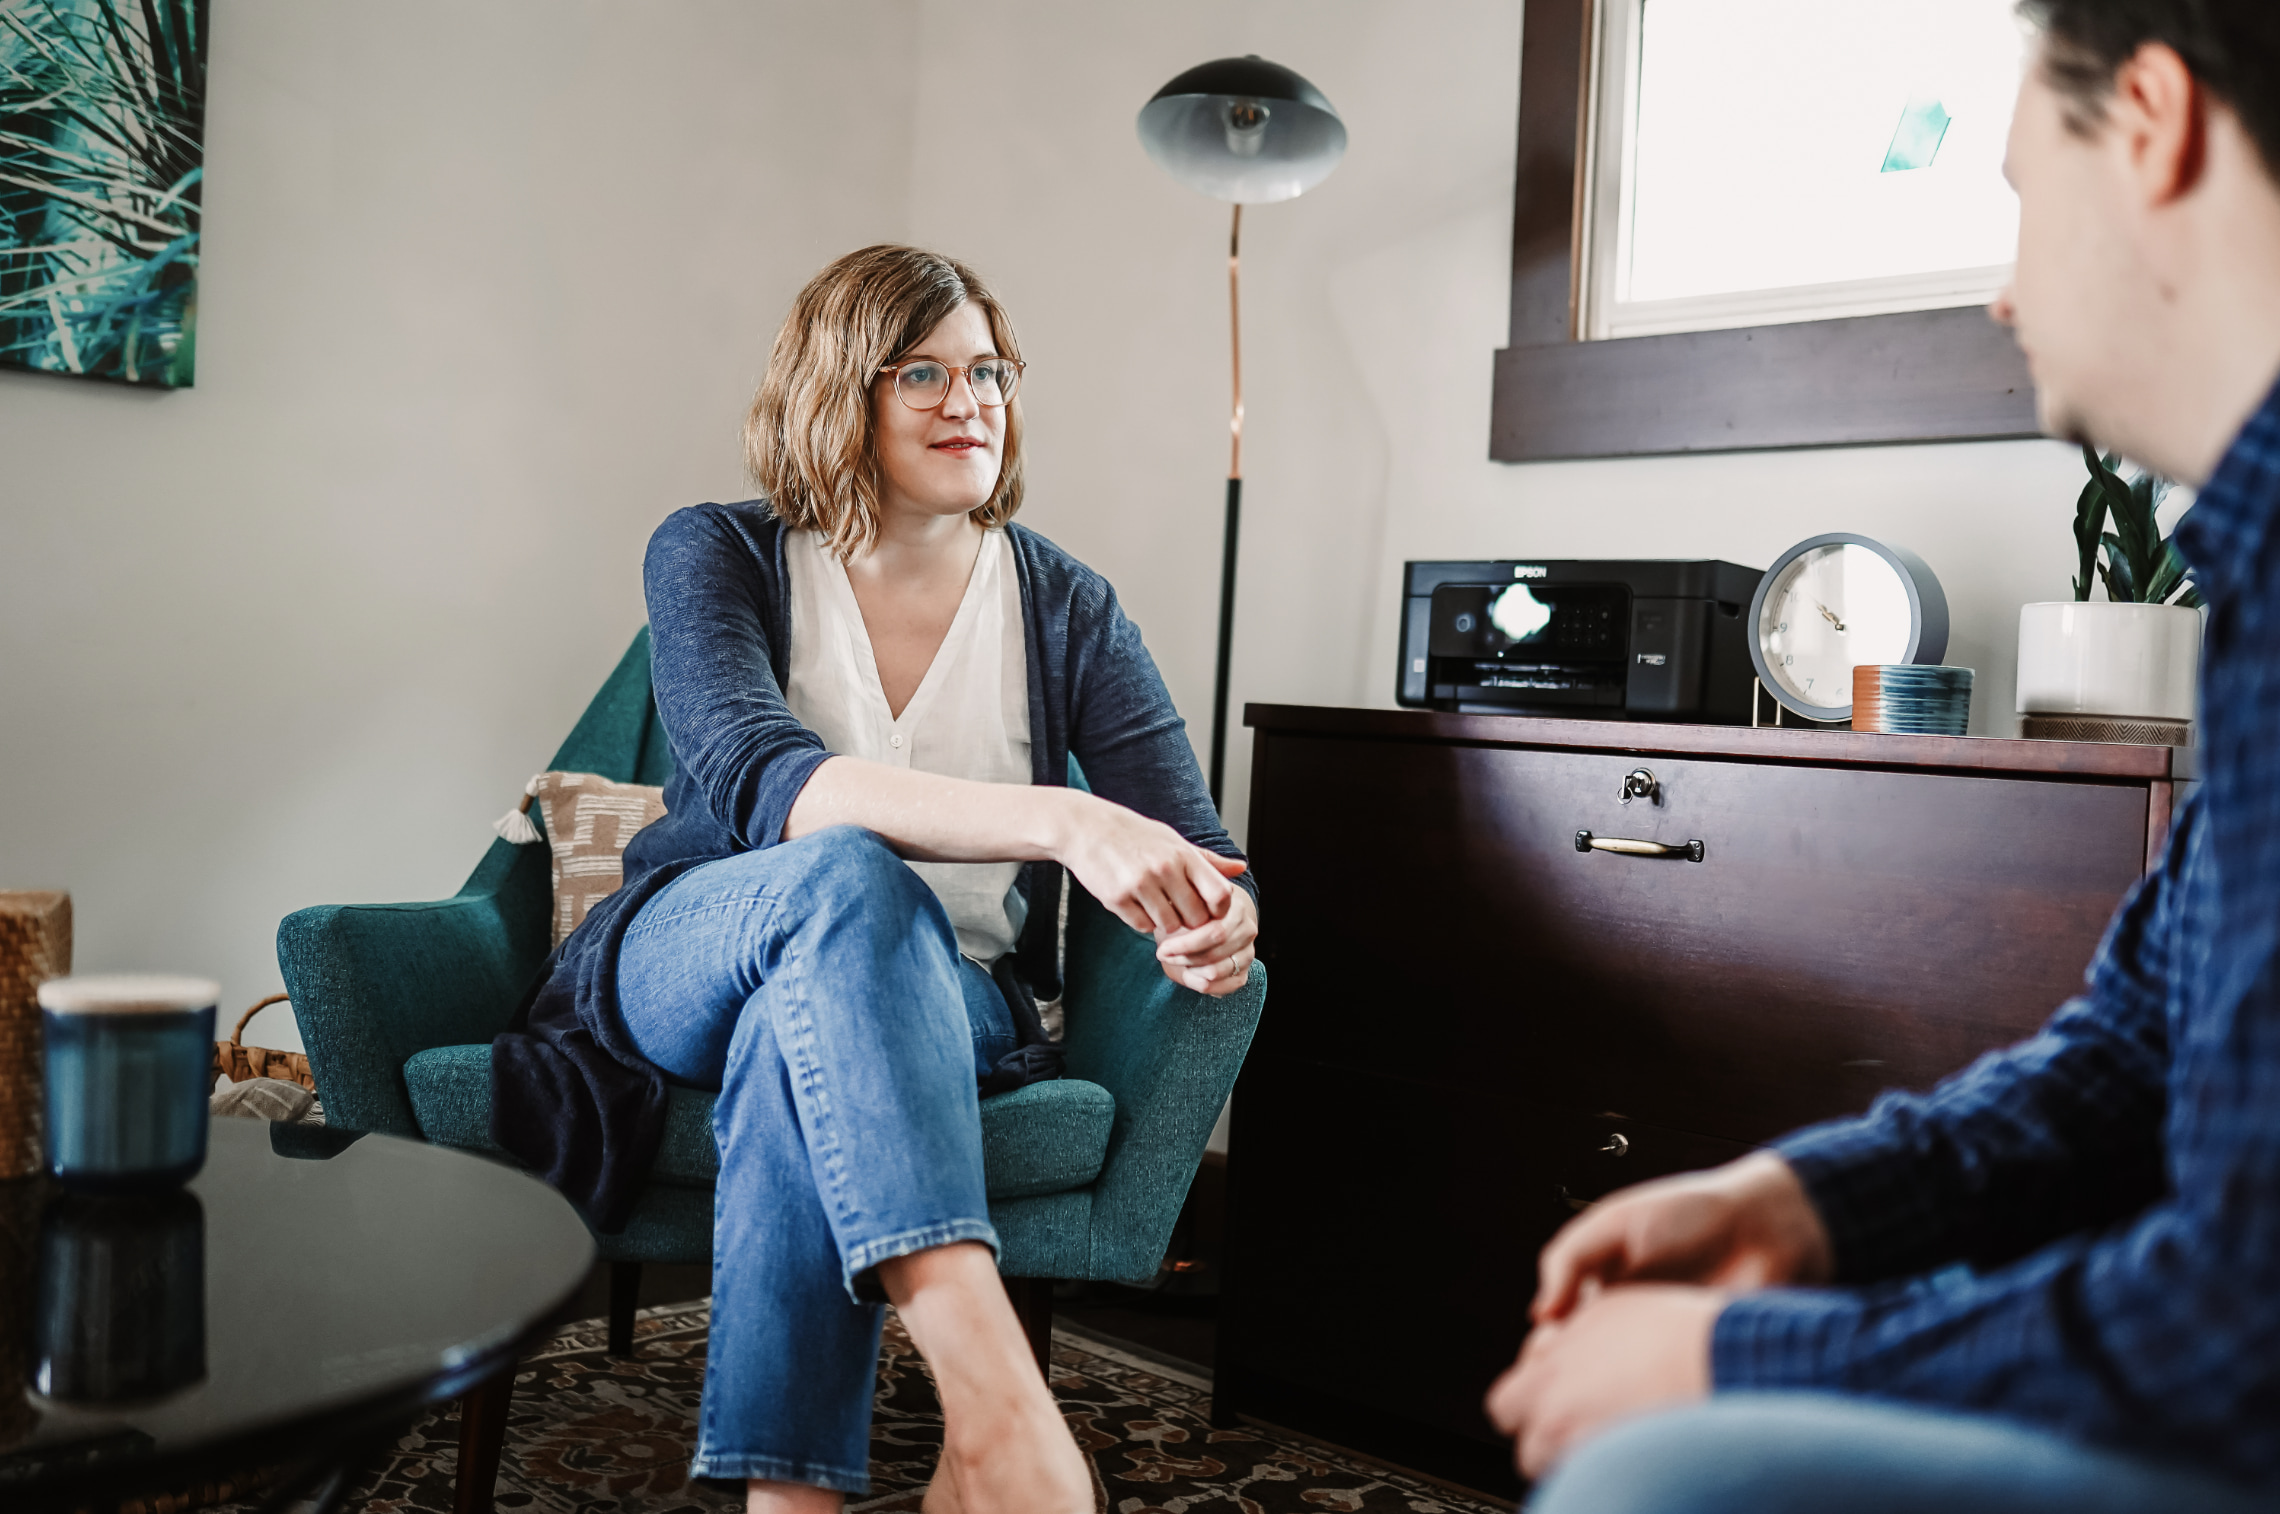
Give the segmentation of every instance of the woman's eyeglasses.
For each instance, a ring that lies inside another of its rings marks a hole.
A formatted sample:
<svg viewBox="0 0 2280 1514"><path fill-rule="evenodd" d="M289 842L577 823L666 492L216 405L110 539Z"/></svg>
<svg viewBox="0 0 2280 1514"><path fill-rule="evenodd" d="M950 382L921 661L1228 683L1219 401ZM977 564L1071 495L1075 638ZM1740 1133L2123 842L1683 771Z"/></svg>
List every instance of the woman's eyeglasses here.
<svg viewBox="0 0 2280 1514"><path fill-rule="evenodd" d="M993 357L978 360L970 365L950 365L931 359L914 359L881 368L880 375L893 377L895 392L904 405L915 410L931 410L943 404L957 375L966 374L978 405L994 408L1008 403L1017 393L1025 364L1015 359Z"/></svg>

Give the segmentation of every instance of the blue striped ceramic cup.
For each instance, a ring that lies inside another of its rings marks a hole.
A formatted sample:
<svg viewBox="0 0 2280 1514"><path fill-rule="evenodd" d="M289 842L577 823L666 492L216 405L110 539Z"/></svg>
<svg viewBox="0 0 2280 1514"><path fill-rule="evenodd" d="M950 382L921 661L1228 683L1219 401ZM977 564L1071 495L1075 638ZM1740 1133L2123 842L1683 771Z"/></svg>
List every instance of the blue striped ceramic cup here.
<svg viewBox="0 0 2280 1514"><path fill-rule="evenodd" d="M208 979L140 975L69 977L50 980L38 989L45 1043L45 1149L48 1168L67 1188L97 1192L156 1188L182 1183L199 1171L206 1155L218 985Z"/></svg>

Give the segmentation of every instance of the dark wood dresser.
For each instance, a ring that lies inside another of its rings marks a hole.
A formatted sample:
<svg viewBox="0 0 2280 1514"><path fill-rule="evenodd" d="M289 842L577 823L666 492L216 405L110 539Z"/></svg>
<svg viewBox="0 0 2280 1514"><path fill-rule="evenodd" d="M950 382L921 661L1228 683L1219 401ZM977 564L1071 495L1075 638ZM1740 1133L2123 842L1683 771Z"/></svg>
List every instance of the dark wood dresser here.
<svg viewBox="0 0 2280 1514"><path fill-rule="evenodd" d="M2113 907L2160 847L2194 754L2167 748L1251 705L1256 734L1248 841L1265 897L1261 954L1273 973L1270 1005L1233 1101L1227 1265L1215 1376L1217 1420L1256 1415L1483 1488L1517 1487L1479 1400L1519 1346L1539 1248L1573 1212L1603 1193L1644 1178L1723 1161L1803 1123L1861 1111L1883 1088L1925 1088L1983 1051L2031 1033L2077 986ZM1597 848L1591 840L1662 843L1666 856Z"/></svg>

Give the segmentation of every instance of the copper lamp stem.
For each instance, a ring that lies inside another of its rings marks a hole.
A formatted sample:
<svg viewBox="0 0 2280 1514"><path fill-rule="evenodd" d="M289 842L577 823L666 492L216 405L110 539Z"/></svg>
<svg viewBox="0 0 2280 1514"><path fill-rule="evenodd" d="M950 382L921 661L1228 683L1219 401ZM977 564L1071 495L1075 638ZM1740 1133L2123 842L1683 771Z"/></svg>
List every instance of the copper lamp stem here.
<svg viewBox="0 0 2280 1514"><path fill-rule="evenodd" d="M1244 410L1242 401L1239 287L1239 243L1242 205L1238 203L1233 206L1229 259L1232 390L1230 479L1241 478L1241 447Z"/></svg>

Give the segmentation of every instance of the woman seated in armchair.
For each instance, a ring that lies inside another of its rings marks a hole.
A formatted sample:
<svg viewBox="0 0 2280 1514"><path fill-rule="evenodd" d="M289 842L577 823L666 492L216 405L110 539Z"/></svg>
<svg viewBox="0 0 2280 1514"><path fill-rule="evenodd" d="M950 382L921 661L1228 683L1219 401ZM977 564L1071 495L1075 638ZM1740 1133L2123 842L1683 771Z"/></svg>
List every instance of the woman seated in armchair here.
<svg viewBox="0 0 2280 1514"><path fill-rule="evenodd" d="M1030 989L1052 984L1060 864L1130 927L1153 935L1165 975L1196 992L1226 995L1247 981L1257 918L1251 882L1212 807L1177 715L1139 634L1102 578L1012 519L1022 500L1021 361L1010 320L977 275L953 260L904 246L872 246L838 259L803 289L778 335L745 434L762 500L679 510L655 532L644 564L656 701L677 762L664 817L628 847L623 888L596 905L559 952L525 1017L494 1051L494 1137L578 1201L599 1229L622 1228L658 1145L668 1082L718 1091L713 1317L694 1475L746 1480L752 1510L828 1510L867 1488L868 1430L884 1299L893 1302L937 1380L947 1426L928 1509L1089 1511L1092 1480L1037 1368L998 1275L985 1191L977 1096L1058 1074L1057 1049L1043 1043ZM1094 792L1066 786L1073 753Z"/></svg>

